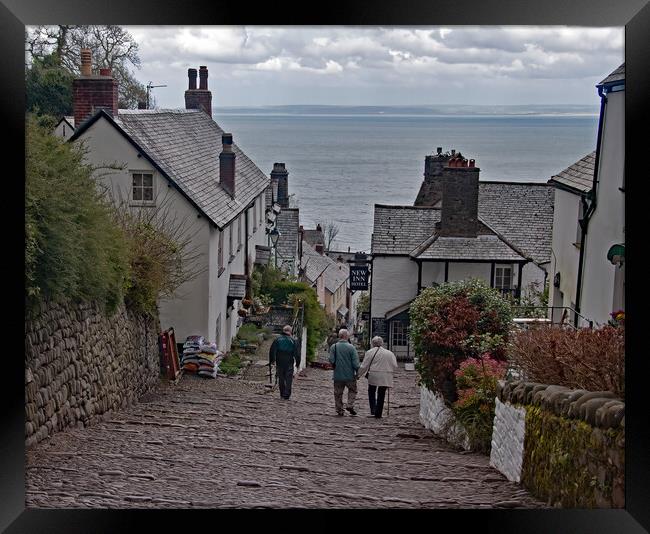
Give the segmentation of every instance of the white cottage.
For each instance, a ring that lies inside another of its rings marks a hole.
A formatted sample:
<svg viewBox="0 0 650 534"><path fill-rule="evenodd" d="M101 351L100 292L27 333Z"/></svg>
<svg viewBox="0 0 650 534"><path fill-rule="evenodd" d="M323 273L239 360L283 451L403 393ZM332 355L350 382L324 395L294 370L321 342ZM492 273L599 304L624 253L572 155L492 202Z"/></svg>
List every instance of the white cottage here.
<svg viewBox="0 0 650 534"><path fill-rule="evenodd" d="M553 212L553 188L549 184L498 182L479 182L479 169L472 160L467 160L459 153L443 154L439 147L437 155L427 157L425 161L425 178L414 206L375 205L372 245L372 272L370 298L371 334L384 336L390 349L401 359L412 358L408 337L410 303L423 288L458 280L479 278L517 299L533 285L539 290L543 289L550 259Z"/></svg>
<svg viewBox="0 0 650 534"><path fill-rule="evenodd" d="M575 326L587 326L590 320L597 325L607 323L612 312L625 309L624 292L625 264L625 233L624 229L625 209L625 149L624 105L625 99L625 65L623 64L597 85L598 93L601 99L601 107L596 152L586 157L591 160L588 170L584 170L579 183L571 186L577 189L581 199L579 205L575 199L569 200L566 195L554 222L553 237L553 251L557 259L553 269L554 289L552 293L552 305L570 305L576 312L573 316ZM561 197L570 185L567 174L574 166L551 179L556 188L556 198ZM569 239L566 228L575 236L574 249L567 245Z"/></svg>
<svg viewBox="0 0 650 534"><path fill-rule="evenodd" d="M207 85L207 67L199 67L200 87L196 87L197 69L188 69L189 87L185 94L186 109L117 110L117 86L108 69L101 69L99 75L90 73L90 56L82 57L82 75L73 82L75 132L70 141L82 142L89 148L88 157L92 164L119 163L123 169L99 176L97 180L110 189L115 198L126 199L133 209L149 209L164 200L178 220L192 221L192 246L199 252L203 274L180 286L173 297L160 302L161 328L174 327L179 343L189 335L201 335L216 342L220 350L228 350L239 326L238 309L256 258L256 248L266 246L265 218L270 180L233 141L232 134L224 132L212 118L211 95Z"/></svg>

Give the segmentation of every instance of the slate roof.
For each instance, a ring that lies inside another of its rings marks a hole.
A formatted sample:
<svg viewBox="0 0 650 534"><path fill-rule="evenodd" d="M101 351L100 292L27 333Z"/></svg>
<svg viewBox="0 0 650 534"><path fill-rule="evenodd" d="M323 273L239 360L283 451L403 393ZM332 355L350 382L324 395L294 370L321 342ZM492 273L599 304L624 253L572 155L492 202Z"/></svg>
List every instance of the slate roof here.
<svg viewBox="0 0 650 534"><path fill-rule="evenodd" d="M339 263L333 260L326 255L322 255L315 251L310 244L303 240L303 255L301 265L305 272L306 277L311 284L315 283L319 276L323 275L325 288L333 294L349 277L349 266L344 263Z"/></svg>
<svg viewBox="0 0 650 534"><path fill-rule="evenodd" d="M292 258L297 260L299 239L299 210L296 208L283 208L276 217L276 227L280 233L277 244L278 255L286 260Z"/></svg>
<svg viewBox="0 0 650 534"><path fill-rule="evenodd" d="M302 241L302 250L301 267L307 280L312 284L316 283L317 280L330 265L326 256L323 256L315 251L306 241Z"/></svg>
<svg viewBox="0 0 650 534"><path fill-rule="evenodd" d="M415 248L432 235L435 223L440 221L440 210L435 208L404 206L392 206L375 204L374 224L371 242L371 250L373 254L410 254Z"/></svg>
<svg viewBox="0 0 650 534"><path fill-rule="evenodd" d="M303 239L311 245L324 244L324 234L322 230L310 229L304 229L303 232Z"/></svg>
<svg viewBox="0 0 650 534"><path fill-rule="evenodd" d="M525 259L504 241L496 235L479 235L475 238L451 237L445 237L437 236L425 250L416 257L419 259L471 260L516 261L521 261Z"/></svg>
<svg viewBox="0 0 650 534"><path fill-rule="evenodd" d="M557 174L552 176L548 183L553 183L560 184L573 190L580 193L585 193L590 191L593 186L593 181L595 161L596 152L594 151Z"/></svg>
<svg viewBox="0 0 650 534"><path fill-rule="evenodd" d="M550 261L553 216L554 188L549 184L498 182L479 182L479 220L494 234L513 251L507 253L530 258L538 264ZM411 254L429 238L433 244L436 223L440 221L441 209L430 207L375 205L374 224L371 249L373 254ZM492 241L475 240L476 259L482 259L485 255L506 253L502 245ZM468 260L469 251L454 242L441 241L434 250L446 243L450 245L453 252ZM421 249L418 254L425 252Z"/></svg>
<svg viewBox="0 0 650 534"><path fill-rule="evenodd" d="M234 199L219 185L219 154L222 150L221 136L224 132L209 116L200 110L168 109L153 110L119 110L115 123L146 152L176 184L219 228L223 228L235 217L270 184L270 179L233 143L233 149L236 155L236 194Z"/></svg>
<svg viewBox="0 0 650 534"><path fill-rule="evenodd" d="M597 85L609 84L618 81L625 81L625 62L624 62Z"/></svg>

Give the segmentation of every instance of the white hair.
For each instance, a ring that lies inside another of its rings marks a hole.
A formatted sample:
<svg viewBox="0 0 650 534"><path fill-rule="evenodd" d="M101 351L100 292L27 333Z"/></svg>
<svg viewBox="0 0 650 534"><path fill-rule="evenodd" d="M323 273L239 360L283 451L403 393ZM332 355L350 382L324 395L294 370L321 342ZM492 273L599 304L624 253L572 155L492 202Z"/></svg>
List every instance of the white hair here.
<svg viewBox="0 0 650 534"><path fill-rule="evenodd" d="M287 334L291 334L292 332L292 327L289 325L285 325L283 328L283 333Z"/></svg>
<svg viewBox="0 0 650 534"><path fill-rule="evenodd" d="M338 334L340 338L344 339L348 339L349 335L349 333L347 329L343 328L339 330Z"/></svg>
<svg viewBox="0 0 650 534"><path fill-rule="evenodd" d="M372 338L371 342L374 347L379 347L383 345L383 338L379 336L376 336Z"/></svg>

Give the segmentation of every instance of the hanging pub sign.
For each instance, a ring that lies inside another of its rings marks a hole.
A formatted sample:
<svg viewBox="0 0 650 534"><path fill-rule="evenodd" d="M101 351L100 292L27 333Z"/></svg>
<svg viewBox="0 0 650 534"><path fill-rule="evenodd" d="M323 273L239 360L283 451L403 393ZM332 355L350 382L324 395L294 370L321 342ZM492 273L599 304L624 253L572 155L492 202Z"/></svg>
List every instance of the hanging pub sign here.
<svg viewBox="0 0 650 534"><path fill-rule="evenodd" d="M368 290L368 280L369 270L367 265L357 266L359 265L350 265L350 290Z"/></svg>

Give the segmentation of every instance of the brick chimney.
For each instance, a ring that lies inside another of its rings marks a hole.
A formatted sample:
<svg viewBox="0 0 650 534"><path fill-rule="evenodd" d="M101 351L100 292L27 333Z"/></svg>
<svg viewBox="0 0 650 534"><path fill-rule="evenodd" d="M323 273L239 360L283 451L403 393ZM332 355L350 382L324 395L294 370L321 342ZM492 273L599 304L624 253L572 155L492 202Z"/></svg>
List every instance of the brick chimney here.
<svg viewBox="0 0 650 534"><path fill-rule="evenodd" d="M478 208L479 168L475 166L475 161L465 159L461 154L454 151L446 166L442 170L442 202L440 232L440 236L457 237L476 237L478 228Z"/></svg>
<svg viewBox="0 0 650 534"><path fill-rule="evenodd" d="M289 208L288 179L288 172L285 167L285 163L274 163L272 172L271 173L271 181L274 193L274 201L278 203L281 208Z"/></svg>
<svg viewBox="0 0 650 534"><path fill-rule="evenodd" d="M188 90L185 91L185 101L186 109L200 109L204 111L212 118L212 95L208 88L208 71L206 66L200 66L198 73L199 77L199 88L196 87L197 74L197 70L193 68L188 69Z"/></svg>
<svg viewBox="0 0 650 534"><path fill-rule="evenodd" d="M315 251L321 255L324 255L324 245L319 243L319 244L314 245L314 249L317 250Z"/></svg>
<svg viewBox="0 0 650 534"><path fill-rule="evenodd" d="M437 153L425 156L424 174L424 178L414 204L416 206L434 206L440 202L442 198L442 171L451 157L449 153L442 153L442 147L437 147Z"/></svg>
<svg viewBox="0 0 650 534"><path fill-rule="evenodd" d="M222 133L222 151L219 155L220 173L220 185L234 198L235 196L236 188L235 177L236 155L232 147L232 133Z"/></svg>
<svg viewBox="0 0 650 534"><path fill-rule="evenodd" d="M92 75L92 57L90 49L84 48L81 52L81 75L73 80L73 112L76 128L100 109L103 109L115 118L118 113L118 90L117 81L113 79L111 69L107 68L100 69L99 74Z"/></svg>

